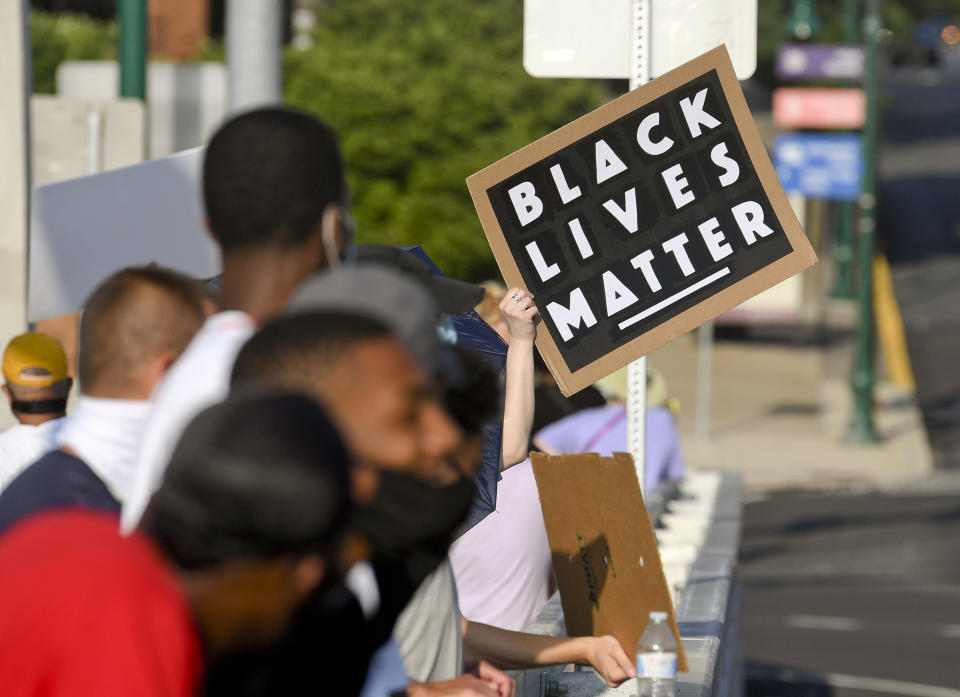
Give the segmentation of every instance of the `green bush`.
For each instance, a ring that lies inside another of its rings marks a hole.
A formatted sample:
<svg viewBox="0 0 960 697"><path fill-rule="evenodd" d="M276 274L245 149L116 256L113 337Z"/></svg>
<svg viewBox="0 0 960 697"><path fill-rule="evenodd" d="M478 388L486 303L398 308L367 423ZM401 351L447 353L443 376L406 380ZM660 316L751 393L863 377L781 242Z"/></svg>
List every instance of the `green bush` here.
<svg viewBox="0 0 960 697"><path fill-rule="evenodd" d="M346 160L361 241L423 245L445 273L477 280L498 274L466 186L465 177L603 103L609 96L602 83L578 80L538 80L527 75L522 68L522 3L517 0L351 0L331 3L318 11L313 49L287 52L285 75L287 101L319 115L338 131Z"/></svg>
<svg viewBox="0 0 960 697"><path fill-rule="evenodd" d="M81 15L69 14L55 14L38 11L30 11L31 52L33 79L33 92L38 93L54 93L56 89L55 78L57 68L64 60L91 60L110 59L115 56L116 32L116 23L95 20Z"/></svg>

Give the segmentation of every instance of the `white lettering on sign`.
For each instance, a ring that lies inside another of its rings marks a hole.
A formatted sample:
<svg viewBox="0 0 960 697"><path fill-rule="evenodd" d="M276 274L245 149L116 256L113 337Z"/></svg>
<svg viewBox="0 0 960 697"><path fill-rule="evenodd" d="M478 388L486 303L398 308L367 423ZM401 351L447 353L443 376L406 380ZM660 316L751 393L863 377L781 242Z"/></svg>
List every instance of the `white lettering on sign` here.
<svg viewBox="0 0 960 697"><path fill-rule="evenodd" d="M636 233L638 230L638 222L636 196L636 188L632 187L624 193L624 205L622 208L612 199L603 203L603 207L615 217L629 233Z"/></svg>
<svg viewBox="0 0 960 697"><path fill-rule="evenodd" d="M577 247L579 253L582 259L586 260L594 254L593 250L583 230L580 222L578 218L573 218L568 224L570 230Z"/></svg>
<svg viewBox="0 0 960 697"><path fill-rule="evenodd" d="M536 194L535 188L531 182L522 182L508 189L508 194L522 227L534 221L543 213L543 202Z"/></svg>
<svg viewBox="0 0 960 697"><path fill-rule="evenodd" d="M739 179L740 168L736 161L729 157L726 143L721 142L713 147L710 154L711 160L717 165L725 169L724 173L719 178L719 183L725 187L734 183Z"/></svg>
<svg viewBox="0 0 960 697"><path fill-rule="evenodd" d="M645 117L641 122L637 130L637 141L642 150L649 155L656 156L666 153L674 145L674 140L666 136L657 141L653 141L650 137L650 133L652 129L660 124L660 116L659 112L655 112Z"/></svg>
<svg viewBox="0 0 960 697"><path fill-rule="evenodd" d="M719 261L733 253L733 249L725 240L724 233L719 230L719 223L717 218L713 217L699 225L698 229L714 261Z"/></svg>
<svg viewBox="0 0 960 697"><path fill-rule="evenodd" d="M702 134L701 126L704 126L711 130L722 124L719 120L704 111L704 104L708 89L705 87L696 94L691 102L690 98L685 98L680 101L680 107L688 129L692 138L697 138Z"/></svg>
<svg viewBox="0 0 960 697"><path fill-rule="evenodd" d="M547 264L539 247L538 243L535 241L527 244L525 248L535 268L542 281L545 282L556 276L560 273L560 268L557 263Z"/></svg>
<svg viewBox="0 0 960 697"><path fill-rule="evenodd" d="M559 195L563 204L566 204L578 198L581 194L581 190L579 186L569 187L561 166L558 164L552 166L549 170L555 183Z"/></svg>
<svg viewBox="0 0 960 697"><path fill-rule="evenodd" d="M751 245L756 242L756 236L765 237L775 232L764 223L763 209L759 204L753 201L746 201L733 207L731 211L747 245Z"/></svg>
<svg viewBox="0 0 960 697"><path fill-rule="evenodd" d="M595 145L596 173L596 183L600 184L621 173L627 170L627 166L623 162L614 152L610 146L601 138Z"/></svg>
<svg viewBox="0 0 960 697"><path fill-rule="evenodd" d="M686 233L681 233L664 242L662 245L663 250L673 255L681 270L684 276L692 275L695 271L684 246L689 242Z"/></svg>
<svg viewBox="0 0 960 697"><path fill-rule="evenodd" d="M624 309L638 302L637 296L611 271L605 271L602 275L607 315L611 316Z"/></svg>
<svg viewBox="0 0 960 697"><path fill-rule="evenodd" d="M636 269L640 270L651 291L656 292L661 290L662 286L652 267L652 262L654 255L651 250L645 250L631 259L631 265Z"/></svg>
<svg viewBox="0 0 960 697"><path fill-rule="evenodd" d="M689 185L681 165L679 163L668 168L662 172L662 176L677 210L690 203L695 200L695 196L688 188Z"/></svg>
<svg viewBox="0 0 960 697"><path fill-rule="evenodd" d="M566 307L557 302L552 302L547 305L547 309L564 342L569 341L574 337L570 327L579 328L582 324L586 329L597 324L597 320L584 295L580 288L575 288L570 294L569 306Z"/></svg>

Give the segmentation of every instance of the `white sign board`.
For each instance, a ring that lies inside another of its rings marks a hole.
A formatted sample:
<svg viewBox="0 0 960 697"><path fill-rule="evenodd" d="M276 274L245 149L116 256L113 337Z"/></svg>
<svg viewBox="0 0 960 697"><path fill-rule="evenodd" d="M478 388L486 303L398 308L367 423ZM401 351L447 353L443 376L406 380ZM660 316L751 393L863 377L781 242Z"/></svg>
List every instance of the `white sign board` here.
<svg viewBox="0 0 960 697"><path fill-rule="evenodd" d="M652 0L651 76L655 78L715 47L725 44L730 55L738 80L745 80L755 73L757 62L757 0Z"/></svg>
<svg viewBox="0 0 960 697"><path fill-rule="evenodd" d="M631 0L524 0L524 67L528 73L536 77L572 77L611 78L628 77L631 46Z"/></svg>
<svg viewBox="0 0 960 697"><path fill-rule="evenodd" d="M524 68L535 77L630 78L632 44L632 0L524 0ZM739 80L747 79L755 73L757 57L757 0L648 0L651 15L650 44L651 77L657 77L722 44L726 45Z"/></svg>
<svg viewBox="0 0 960 697"><path fill-rule="evenodd" d="M176 269L198 278L212 277L220 271L219 253L203 224L204 215L200 182L204 147L191 150L131 166L38 187L33 190L31 211L28 295L28 320L32 322L77 311L94 288L110 274L128 266L154 263Z"/></svg>

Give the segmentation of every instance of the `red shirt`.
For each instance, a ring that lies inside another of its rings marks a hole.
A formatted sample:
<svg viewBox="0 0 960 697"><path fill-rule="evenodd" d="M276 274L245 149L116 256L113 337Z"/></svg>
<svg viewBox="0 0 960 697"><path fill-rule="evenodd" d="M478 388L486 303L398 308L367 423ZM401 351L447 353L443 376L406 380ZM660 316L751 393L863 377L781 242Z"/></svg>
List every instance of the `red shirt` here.
<svg viewBox="0 0 960 697"><path fill-rule="evenodd" d="M125 538L118 533L118 517L96 512L73 509L35 515L0 535L0 691L6 697L189 697L197 693L202 673L201 645L184 596L168 567L147 538L138 534Z"/></svg>

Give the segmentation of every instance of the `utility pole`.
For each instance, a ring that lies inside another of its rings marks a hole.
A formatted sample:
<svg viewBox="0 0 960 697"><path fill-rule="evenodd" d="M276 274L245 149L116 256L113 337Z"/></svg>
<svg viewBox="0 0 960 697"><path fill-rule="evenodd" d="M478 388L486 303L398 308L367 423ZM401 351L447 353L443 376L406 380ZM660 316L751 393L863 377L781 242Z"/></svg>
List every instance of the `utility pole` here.
<svg viewBox="0 0 960 697"><path fill-rule="evenodd" d="M851 379L855 402L853 415L847 433L847 441L857 443L871 443L877 440L872 411L874 380L873 369L874 347L873 279L872 272L875 226L876 186L875 166L877 145L878 37L881 26L880 0L866 0L866 10L863 21L863 36L866 52L864 83L866 95L866 118L863 130L864 173L859 201L858 240L858 280L859 322L855 364Z"/></svg>
<svg viewBox="0 0 960 697"><path fill-rule="evenodd" d="M836 276L834 286L831 294L833 298L844 299L850 299L854 297L851 273L851 267L854 253L852 232L853 214L853 203L849 201L839 201L837 205L835 250ZM859 12L859 0L844 0L844 42L850 44L857 42L858 36Z"/></svg>
<svg viewBox="0 0 960 697"><path fill-rule="evenodd" d="M282 103L282 20L284 3L273 0L228 0L226 8L226 54L228 71L230 112L235 112L258 106Z"/></svg>
<svg viewBox="0 0 960 697"><path fill-rule="evenodd" d="M146 100L147 31L147 17L146 0L118 0L117 4L119 32L120 96Z"/></svg>
<svg viewBox="0 0 960 697"><path fill-rule="evenodd" d="M627 450L633 457L641 493L646 501L646 423L647 379L647 358L643 356L627 365ZM633 30L631 56L630 89L634 89L650 81L651 0L632 0L632 12L631 25Z"/></svg>

